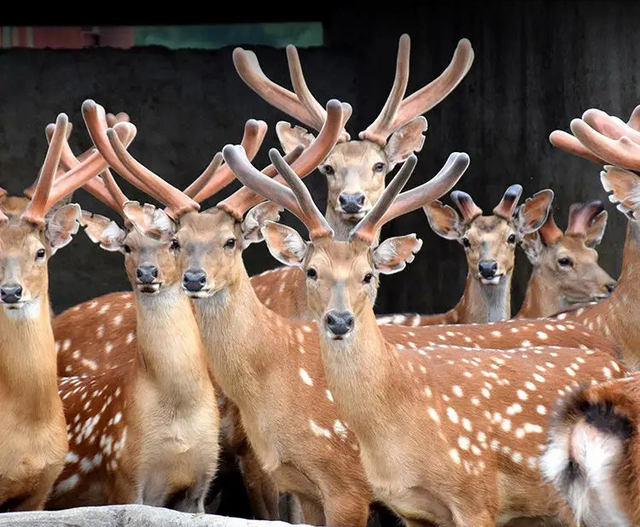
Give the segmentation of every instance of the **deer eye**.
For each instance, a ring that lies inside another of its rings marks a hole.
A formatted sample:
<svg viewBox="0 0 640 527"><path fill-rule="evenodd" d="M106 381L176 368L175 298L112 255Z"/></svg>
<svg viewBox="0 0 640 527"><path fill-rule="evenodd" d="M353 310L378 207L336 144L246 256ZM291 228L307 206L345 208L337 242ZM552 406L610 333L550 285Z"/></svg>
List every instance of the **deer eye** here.
<svg viewBox="0 0 640 527"><path fill-rule="evenodd" d="M170 250L175 251L181 250L180 249L181 247L179 242L176 238L172 239L170 246Z"/></svg>
<svg viewBox="0 0 640 527"><path fill-rule="evenodd" d="M311 279L314 280L317 278L317 271L313 268L308 268L306 272L306 276Z"/></svg>
<svg viewBox="0 0 640 527"><path fill-rule="evenodd" d="M334 168L330 165L324 165L321 170L325 175L334 175L335 173L335 172Z"/></svg>
<svg viewBox="0 0 640 527"><path fill-rule="evenodd" d="M234 238L230 238L225 242L224 247L224 248L228 249L232 249L234 248L236 243L236 239Z"/></svg>
<svg viewBox="0 0 640 527"><path fill-rule="evenodd" d="M131 252L131 248L130 246L125 244L123 247L123 249L126 254L130 254Z"/></svg>
<svg viewBox="0 0 640 527"><path fill-rule="evenodd" d="M379 172L377 173L383 172L385 168L385 164L381 162L374 164L373 168L374 172Z"/></svg>
<svg viewBox="0 0 640 527"><path fill-rule="evenodd" d="M363 281L365 284L369 284L372 280L374 277L375 276L371 273L368 273L364 276Z"/></svg>
<svg viewBox="0 0 640 527"><path fill-rule="evenodd" d="M566 257L564 257L558 259L558 264L562 267L573 267L573 263L571 259Z"/></svg>
<svg viewBox="0 0 640 527"><path fill-rule="evenodd" d="M471 244L470 243L468 239L469 238L464 237L462 240L462 243L465 248L469 248Z"/></svg>
<svg viewBox="0 0 640 527"><path fill-rule="evenodd" d="M45 249L41 248L36 252L36 260L40 260L44 258L46 254L46 253Z"/></svg>
<svg viewBox="0 0 640 527"><path fill-rule="evenodd" d="M508 240L507 240L509 244L515 244L516 242L516 235L512 233L512 234L509 235Z"/></svg>

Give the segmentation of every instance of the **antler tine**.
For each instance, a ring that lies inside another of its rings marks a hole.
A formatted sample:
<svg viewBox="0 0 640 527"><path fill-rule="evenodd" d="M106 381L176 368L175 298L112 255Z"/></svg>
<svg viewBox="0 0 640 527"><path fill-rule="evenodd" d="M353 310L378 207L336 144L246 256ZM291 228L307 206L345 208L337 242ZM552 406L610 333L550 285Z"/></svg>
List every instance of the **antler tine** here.
<svg viewBox="0 0 640 527"><path fill-rule="evenodd" d="M124 212L124 204L129 200L117 183L110 170L107 167L101 174L101 180L117 207L116 209L122 217L126 219Z"/></svg>
<svg viewBox="0 0 640 527"><path fill-rule="evenodd" d="M314 202L307 188L299 177L283 159L280 153L275 149L269 150L269 157L279 173L284 179L289 186L295 197L300 209L304 215L301 219L308 229L312 240L327 236L331 237L335 234L327 221Z"/></svg>
<svg viewBox="0 0 640 527"><path fill-rule="evenodd" d="M407 159L373 207L361 221L353 228L349 234L349 240L357 238L369 243L373 243L378 227L380 221L391 206L398 195L406 184L414 169L417 162L417 158L413 153Z"/></svg>
<svg viewBox="0 0 640 527"><path fill-rule="evenodd" d="M461 214L465 224L469 225L477 217L482 215L483 211L476 205L471 196L467 193L462 191L457 190L451 193L451 198Z"/></svg>
<svg viewBox="0 0 640 527"><path fill-rule="evenodd" d="M247 153L248 158L252 160L258 152L264 140L268 127L264 121L249 119L245 124L244 132L241 144ZM226 165L222 165L215 173L209 181L205 183L204 188L192 198L199 203L213 195L231 183L234 179L234 174Z"/></svg>
<svg viewBox="0 0 640 527"><path fill-rule="evenodd" d="M635 107L631 114L627 123L630 127L637 131L640 131L640 105Z"/></svg>
<svg viewBox="0 0 640 527"><path fill-rule="evenodd" d="M8 222L8 218L0 209L0 225L4 224L4 223ZM0 188L0 198L4 197L8 194L6 190L1 187Z"/></svg>
<svg viewBox="0 0 640 527"><path fill-rule="evenodd" d="M327 104L326 113L327 117L320 132L310 145L299 155L285 157L286 161L294 160L290 167L301 178L311 173L326 157L339 139L342 128L341 124L343 120L342 115L344 106L337 100L330 100ZM242 218L245 212L251 207L264 200L260 192L252 192L243 188L221 202L217 206L238 218ZM283 181L279 175L275 180ZM263 171L268 172L270 167Z"/></svg>
<svg viewBox="0 0 640 527"><path fill-rule="evenodd" d="M106 133L110 143L121 163L125 165L127 170L136 175L132 183L137 186L143 181L146 185L155 189L160 197L159 201L169 206L166 211L169 216L176 219L189 212L199 210L199 204L165 181L135 159L126 149L123 145L114 129L109 128Z"/></svg>
<svg viewBox="0 0 640 527"><path fill-rule="evenodd" d="M399 195L376 226L378 230L385 224L393 219L417 209L439 198L451 190L451 189L460 179L468 167L470 162L469 156L465 153L461 153L453 152L449 157L447 161L438 174L429 181L421 185Z"/></svg>
<svg viewBox="0 0 640 527"><path fill-rule="evenodd" d="M607 162L599 157L588 149L574 136L566 132L559 130L555 130L550 134L549 139L552 145L571 154L578 156L598 164L603 165L607 164Z"/></svg>
<svg viewBox="0 0 640 527"><path fill-rule="evenodd" d="M586 204L580 203L573 203L570 207L568 221L568 225L566 231L567 234L585 234L588 227L594 218L604 210L604 206L602 202L597 199Z"/></svg>
<svg viewBox="0 0 640 527"><path fill-rule="evenodd" d="M194 181L183 191L186 195L199 202L195 198L202 190L218 170L222 164L223 160L221 152L217 152L207 167L198 178Z"/></svg>
<svg viewBox="0 0 640 527"><path fill-rule="evenodd" d="M59 165L63 144L66 139L68 122L68 118L66 114L60 113L56 120L56 127L43 164L40 173L34 195L31 201L22 215L23 220L34 224L40 226L44 225L44 220L47 210L47 201L52 188L58 165Z"/></svg>
<svg viewBox="0 0 640 527"><path fill-rule="evenodd" d="M47 206L50 207L66 195L78 188L86 184L87 182L107 168L107 163L99 152L94 151L81 162L75 166L62 177L55 181L54 188L50 194ZM126 144L136 135L130 129L131 123L119 123L116 127L118 135L121 135ZM70 154L73 158L73 154L69 151Z"/></svg>
<svg viewBox="0 0 640 527"><path fill-rule="evenodd" d="M544 243L549 244L554 244L557 240L563 236L563 232L557 225L554 218L553 209L551 208L544 223L540 228L538 232Z"/></svg>
<svg viewBox="0 0 640 527"><path fill-rule="evenodd" d="M82 108L82 112L84 121L90 136L94 144L100 153L111 167L121 176L147 194L162 202L160 194L156 189L150 186L146 180L140 182L137 178L120 160L114 151L106 136L106 132L108 127L106 119L105 109L94 101L90 99L83 101ZM126 124L136 129L134 125L130 123Z"/></svg>
<svg viewBox="0 0 640 527"><path fill-rule="evenodd" d="M300 207L294 194L288 187L270 178L255 168L248 159L243 148L239 145L226 145L223 149L223 156L226 162L231 168L237 177L244 185L265 198L285 208L291 212L304 222L306 218L304 213Z"/></svg>
<svg viewBox="0 0 640 527"><path fill-rule="evenodd" d="M616 140L609 138L595 130L585 122L579 119L573 119L570 126L573 133L580 142L587 148L592 151L599 157L611 164L632 170L640 170L640 145L631 140L627 136L623 136Z"/></svg>
<svg viewBox="0 0 640 527"><path fill-rule="evenodd" d="M394 82L387 100L380 113L371 125L365 130L359 134L360 138L383 144L385 144L388 137L393 131L391 127L402 102L408 84L410 60L410 38L408 34L404 34L400 37L398 49Z"/></svg>
<svg viewBox="0 0 640 527"><path fill-rule="evenodd" d="M112 128L119 122L130 122L130 116L125 112L120 112L115 115L112 113L107 113L106 118L107 126Z"/></svg>
<svg viewBox="0 0 640 527"><path fill-rule="evenodd" d="M493 210L494 214L505 219L511 219L518 203L523 191L523 187L517 183L508 187L499 203Z"/></svg>
<svg viewBox="0 0 640 527"><path fill-rule="evenodd" d="M582 115L582 120L588 124L597 131L610 138L616 140L626 136L636 143L640 143L640 132L634 129L616 116L611 116L601 110L595 109L589 109Z"/></svg>
<svg viewBox="0 0 640 527"><path fill-rule="evenodd" d="M316 123L315 129L320 131L327 117L326 111L312 94L307 85L302 69L297 48L292 45L288 45L286 49L287 57L292 85L295 93L302 104L308 111ZM352 112L351 106L347 103L343 103L343 116L342 127L344 127ZM350 137L346 130L342 130L339 141L348 141Z"/></svg>

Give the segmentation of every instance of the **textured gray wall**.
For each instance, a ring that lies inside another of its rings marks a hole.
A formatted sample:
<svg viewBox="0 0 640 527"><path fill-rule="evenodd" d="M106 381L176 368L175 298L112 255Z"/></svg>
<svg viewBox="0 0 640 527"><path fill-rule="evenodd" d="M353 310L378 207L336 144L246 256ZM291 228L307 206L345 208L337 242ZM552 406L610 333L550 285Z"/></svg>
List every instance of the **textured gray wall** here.
<svg viewBox="0 0 640 527"><path fill-rule="evenodd" d="M479 205L490 211L510 183L522 183L526 197L546 186L556 191L556 219L563 227L570 202L578 200L606 199L598 178L598 167L553 149L546 138L554 128L567 129L571 118L594 106L625 118L640 100L637 73L640 56L634 43L640 4L624 2L494 2L470 3L453 0L422 5L403 2L403 10L367 11L341 4L322 14L328 45L321 49L300 50L309 85L321 102L333 96L353 104L355 111L348 127L353 137L376 116L386 97L392 80L398 35L406 31L412 36L411 92L437 76L448 63L459 38L469 37L477 55L469 75L448 99L428 114L429 131L411 187L434 175L452 150L469 152L472 162L458 187L470 193ZM80 114L81 101L92 97L111 111L127 110L140 132L130 151L173 184L185 187L225 143L239 141L244 121L251 117L267 120L271 128L259 160L266 164L266 149L277 144L273 130L276 121L288 118L265 103L238 79L231 61L231 48L218 51L168 51L157 47L127 51L96 49L78 51L16 50L0 51L0 101L0 184L16 194L33 180L45 154L44 126L63 110L76 126L71 143L77 151L89 145ZM433 235L420 211L389 224L383 234L418 233L425 243L415 262L400 274L384 278L377 307L380 312L408 311L437 312L451 308L462 292L466 270L462 247ZM128 287L120 255L103 252L81 235L52 259L52 301L56 311L102 293ZM626 220L607 203L611 221L601 250L603 267L617 277ZM288 84L284 50L259 49L258 53L265 70L275 80ZM263 246L254 246L245 253L245 261L251 274L276 265ZM514 287L515 309L522 297L529 271L526 259L520 254ZM324 206L325 185L319 173L309 177L313 193ZM110 212L79 190L76 197L82 206L101 213ZM143 198L131 189L130 197Z"/></svg>

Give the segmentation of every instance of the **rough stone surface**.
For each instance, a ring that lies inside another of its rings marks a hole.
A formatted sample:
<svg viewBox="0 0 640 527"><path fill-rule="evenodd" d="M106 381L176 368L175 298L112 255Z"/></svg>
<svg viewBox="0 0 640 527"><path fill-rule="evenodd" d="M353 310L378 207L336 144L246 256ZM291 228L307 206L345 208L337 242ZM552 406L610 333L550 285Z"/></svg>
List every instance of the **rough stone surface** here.
<svg viewBox="0 0 640 527"><path fill-rule="evenodd" d="M100 507L86 507L56 511L43 511L7 513L0 515L0 526L23 527L54 527L58 526L71 527L154 527L158 526L169 527L270 527L286 526L290 524L282 522L269 522L226 517L206 514L196 515L178 512L164 508L141 505L116 505Z"/></svg>

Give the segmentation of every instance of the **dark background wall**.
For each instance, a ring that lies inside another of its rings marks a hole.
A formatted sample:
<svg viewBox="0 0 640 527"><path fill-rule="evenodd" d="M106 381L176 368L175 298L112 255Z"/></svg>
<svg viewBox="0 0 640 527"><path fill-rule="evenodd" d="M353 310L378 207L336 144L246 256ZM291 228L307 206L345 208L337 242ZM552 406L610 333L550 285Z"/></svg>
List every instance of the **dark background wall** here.
<svg viewBox="0 0 640 527"><path fill-rule="evenodd" d="M317 12L220 10L214 19L189 19L185 13L172 20L112 20L119 24L281 20L322 20L325 29L326 47L299 50L309 86L321 103L332 97L351 103L355 109L348 128L353 137L374 119L385 100L393 78L398 36L405 31L413 38L409 93L433 79L446 67L460 38L469 37L476 55L472 69L457 89L427 116L430 128L410 187L423 182L437 172L451 151L465 151L471 155L471 166L457 187L470 193L478 205L490 212L509 184L522 183L525 197L545 187L556 191L554 211L559 225L564 226L570 202L603 198L610 213L609 227L600 251L602 264L613 276L618 276L626 220L609 204L598 179L599 167L554 149L548 142L548 133L557 128L568 129L569 121L593 106L625 119L640 100L637 74L640 58L635 41L640 4L625 2L466 2L451 0L447 2L401 3L398 8L373 9L347 3L327 3ZM45 154L44 126L64 110L76 126L71 141L76 152L90 147L79 110L83 100L91 97L111 111L127 111L140 131L130 150L139 159L178 187L186 187L226 143L239 141L244 121L251 117L267 120L271 128L257 162L267 164L266 149L276 145L274 123L287 117L264 102L240 81L231 62L231 48L214 51L171 51L160 48L142 48L125 51L106 49L67 51L13 49L0 52L0 185L17 194L34 179ZM383 279L377 307L378 312L416 311L441 312L455 304L463 289L466 266L461 246L432 234L423 213L418 211L386 226L383 236L416 232L425 242L421 253L404 272ZM106 292L128 288L120 255L101 251L80 234L72 244L59 252L51 262L51 296L56 311ZM263 68L273 79L289 87L284 49L257 49ZM245 261L250 274L276 266L263 244L246 250ZM520 252L514 283L514 308L519 306L529 273L527 260ZM306 180L323 208L326 191L323 176L316 172ZM112 214L81 190L75 194L82 207L105 214ZM133 199L144 199L140 193L123 184Z"/></svg>

